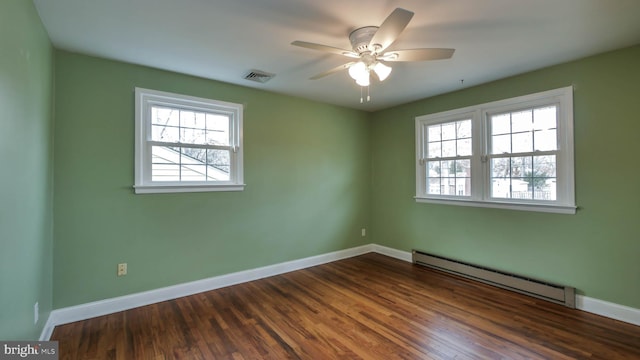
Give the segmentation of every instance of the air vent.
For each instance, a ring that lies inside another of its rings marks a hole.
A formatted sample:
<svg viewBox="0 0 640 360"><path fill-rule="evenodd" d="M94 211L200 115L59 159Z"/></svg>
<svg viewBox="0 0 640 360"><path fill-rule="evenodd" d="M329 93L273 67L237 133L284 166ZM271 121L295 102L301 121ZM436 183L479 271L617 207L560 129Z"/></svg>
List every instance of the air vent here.
<svg viewBox="0 0 640 360"><path fill-rule="evenodd" d="M269 73L259 70L250 70L244 77L244 79L252 81L261 83L265 83L274 77L275 77L275 74Z"/></svg>

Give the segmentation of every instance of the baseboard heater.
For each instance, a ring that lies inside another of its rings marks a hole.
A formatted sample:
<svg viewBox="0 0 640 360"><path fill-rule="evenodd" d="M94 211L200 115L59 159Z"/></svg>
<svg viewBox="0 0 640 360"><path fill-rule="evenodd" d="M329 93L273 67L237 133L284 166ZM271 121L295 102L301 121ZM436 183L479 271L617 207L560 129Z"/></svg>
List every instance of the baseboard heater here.
<svg viewBox="0 0 640 360"><path fill-rule="evenodd" d="M495 286L564 305L571 308L575 308L575 288L540 281L483 267L454 260L438 256L415 250L412 250L412 260L414 264L421 265L458 275Z"/></svg>

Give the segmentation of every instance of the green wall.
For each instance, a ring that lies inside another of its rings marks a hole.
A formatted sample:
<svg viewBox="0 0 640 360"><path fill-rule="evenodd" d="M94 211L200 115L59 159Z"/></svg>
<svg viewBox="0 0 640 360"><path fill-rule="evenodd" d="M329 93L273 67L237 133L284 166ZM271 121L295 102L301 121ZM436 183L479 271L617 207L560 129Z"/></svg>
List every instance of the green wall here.
<svg viewBox="0 0 640 360"><path fill-rule="evenodd" d="M370 243L369 239L361 237L360 229L369 225L371 180L370 125L367 113L189 76L60 51L55 54L56 67L55 190L54 308L59 308L316 255ZM134 86L244 104L244 166L246 189L242 192L225 192L134 195L132 188L134 177ZM128 276L116 278L116 265L120 262L128 262Z"/></svg>
<svg viewBox="0 0 640 360"><path fill-rule="evenodd" d="M637 159L640 118L638 114L640 74L640 45L630 48L616 51L400 106L375 113L372 118L372 138L373 150L372 235L375 243L407 251L417 249L469 262L576 287L580 294L640 309L640 198L637 193L640 170ZM418 116L570 85L574 86L576 200L579 208L575 215L567 215L418 203L414 202L415 190L415 148L414 119Z"/></svg>
<svg viewBox="0 0 640 360"><path fill-rule="evenodd" d="M52 140L51 136L53 87L53 54L51 44L31 1L15 0L1 0L0 5L0 340L37 339L51 310L52 264ZM39 321L34 325L34 305L39 302Z"/></svg>

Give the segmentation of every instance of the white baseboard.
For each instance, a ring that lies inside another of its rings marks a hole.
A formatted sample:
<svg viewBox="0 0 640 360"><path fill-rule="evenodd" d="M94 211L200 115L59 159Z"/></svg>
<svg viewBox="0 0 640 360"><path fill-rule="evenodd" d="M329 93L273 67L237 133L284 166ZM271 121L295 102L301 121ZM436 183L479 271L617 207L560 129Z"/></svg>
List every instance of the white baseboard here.
<svg viewBox="0 0 640 360"><path fill-rule="evenodd" d="M238 272L157 289L88 303L54 310L50 314L46 324L41 334L40 341L49 340L55 326L96 317L168 300L268 277L323 264L372 252L378 253L408 262L412 261L412 253L375 244L369 244L361 246L320 255ZM578 295L576 300L578 309L640 326L640 310L600 300Z"/></svg>
<svg viewBox="0 0 640 360"><path fill-rule="evenodd" d="M338 251L311 257L286 262L209 278L176 285L133 294L57 309L52 311L41 335L42 340L49 339L55 326L91 318L177 298L242 283L297 270L373 252L373 246L369 244L362 246Z"/></svg>
<svg viewBox="0 0 640 360"><path fill-rule="evenodd" d="M606 301L588 297L581 295L576 295L576 308L588 312L606 317L625 322L635 325L640 326L640 309L629 307Z"/></svg>
<svg viewBox="0 0 640 360"><path fill-rule="evenodd" d="M380 245L375 244L371 244L372 248L372 252L374 252L391 257L408 262L412 262L412 253L410 252L395 249Z"/></svg>
<svg viewBox="0 0 640 360"><path fill-rule="evenodd" d="M50 314L45 325L42 330L41 334L39 338L40 341L48 341L51 337L51 336L56 325L60 325L54 323L54 317L50 316L52 315Z"/></svg>

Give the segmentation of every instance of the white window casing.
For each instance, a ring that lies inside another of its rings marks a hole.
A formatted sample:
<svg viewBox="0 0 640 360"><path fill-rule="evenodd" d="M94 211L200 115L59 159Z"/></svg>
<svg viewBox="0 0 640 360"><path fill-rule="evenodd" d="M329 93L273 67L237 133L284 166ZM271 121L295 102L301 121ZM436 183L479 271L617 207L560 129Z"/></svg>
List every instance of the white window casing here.
<svg viewBox="0 0 640 360"><path fill-rule="evenodd" d="M135 178L134 189L136 194L153 193L225 191L242 191L245 185L243 181L243 148L242 129L243 107L238 104L135 87Z"/></svg>
<svg viewBox="0 0 640 360"><path fill-rule="evenodd" d="M416 117L416 201L430 203L574 214L576 210L575 197L573 126L573 87L557 89L423 116ZM459 135L452 136L450 131L446 141L443 130L442 138L438 138L438 128L449 127L467 119L471 120L471 131L472 155L462 157L452 153L454 144L460 149ZM458 167L456 160L469 159L470 169ZM445 148L445 141L449 144L449 153L438 153L440 147ZM439 160L445 169L434 166ZM507 124L508 128L499 128L502 124ZM448 184L442 184L445 175Z"/></svg>

